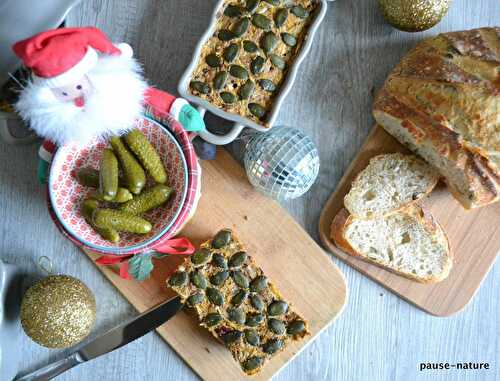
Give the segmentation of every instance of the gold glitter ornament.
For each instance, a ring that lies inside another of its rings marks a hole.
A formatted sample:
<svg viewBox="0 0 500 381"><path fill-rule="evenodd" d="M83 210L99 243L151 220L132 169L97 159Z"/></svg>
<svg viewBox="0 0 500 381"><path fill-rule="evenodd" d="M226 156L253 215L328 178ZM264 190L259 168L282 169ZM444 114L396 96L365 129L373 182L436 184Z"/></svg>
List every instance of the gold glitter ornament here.
<svg viewBox="0 0 500 381"><path fill-rule="evenodd" d="M409 32L416 32L426 30L440 22L447 12L452 0L379 0L379 5L383 13L386 20L392 25L398 29Z"/></svg>
<svg viewBox="0 0 500 381"><path fill-rule="evenodd" d="M83 340L90 332L95 322L96 308L94 296L87 286L79 280L70 276L62 275L50 275L30 287L23 298L21 306L21 324L26 334L37 343L48 348L66 348L74 345Z"/></svg>

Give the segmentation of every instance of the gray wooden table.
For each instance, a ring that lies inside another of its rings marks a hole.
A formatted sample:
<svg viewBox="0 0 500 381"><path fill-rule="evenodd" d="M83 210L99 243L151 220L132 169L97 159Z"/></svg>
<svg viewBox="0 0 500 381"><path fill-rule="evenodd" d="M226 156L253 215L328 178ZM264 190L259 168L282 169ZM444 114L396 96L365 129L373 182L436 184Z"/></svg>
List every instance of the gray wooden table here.
<svg viewBox="0 0 500 381"><path fill-rule="evenodd" d="M413 307L334 258L331 258L345 274L350 290L348 304L342 316L277 376L275 380L491 380L500 379L499 265L494 266L472 303L460 314L447 318L435 318ZM370 112L374 89L379 88L389 71L416 41L439 32L500 24L499 0L455 0L450 12L438 26L426 33L408 34L397 31L384 23L374 0L340 0L330 5L326 19L319 31L311 53L302 66L298 81L285 103L280 116L280 123L303 128L318 145L323 167L317 183L304 198L283 204L314 238L318 240L317 223L321 209L374 123ZM98 320L94 336L135 313L133 309L76 248L59 234L51 222L46 209L43 189L35 180L36 146L14 147L0 143L0 258L18 264L28 273L36 274L35 258L47 254L54 262L56 271L73 275L85 281L96 294L98 309ZM84 0L69 16L68 25L93 25L101 28L116 41L129 41L144 64L147 78L160 88L175 92L177 81L188 62L195 44L207 24L215 0ZM159 336L151 334L111 354L81 366L61 376L59 380L190 380L197 377ZM23 337L19 367L25 372L60 357L63 353L42 348ZM419 371L419 362L467 361L490 362L490 371ZM224 127L218 119L210 119L210 126Z"/></svg>

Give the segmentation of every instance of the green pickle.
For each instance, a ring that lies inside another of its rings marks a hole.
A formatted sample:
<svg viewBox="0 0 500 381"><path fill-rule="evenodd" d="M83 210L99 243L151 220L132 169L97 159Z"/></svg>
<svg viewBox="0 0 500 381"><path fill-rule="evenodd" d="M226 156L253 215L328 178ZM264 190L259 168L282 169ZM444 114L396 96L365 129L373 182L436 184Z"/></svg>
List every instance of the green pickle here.
<svg viewBox="0 0 500 381"><path fill-rule="evenodd" d="M119 137L115 136L110 139L110 143L115 153L116 154L124 172L125 180L128 189L134 194L139 194L145 186L146 180L146 176L144 170L134 157L128 150Z"/></svg>
<svg viewBox="0 0 500 381"><path fill-rule="evenodd" d="M107 199L99 192L94 192L90 195L94 198L100 201L106 201L116 203L125 203L133 199L133 195L132 194L129 190L125 188L119 187L117 191L116 196L112 199L111 200Z"/></svg>
<svg viewBox="0 0 500 381"><path fill-rule="evenodd" d="M86 167L79 169L77 173L76 174L76 178L79 183L83 186L95 188L99 188L99 171L93 168L89 167Z"/></svg>
<svg viewBox="0 0 500 381"><path fill-rule="evenodd" d="M115 229L108 227L98 227L94 224L93 219L93 215L98 208L99 204L97 200L93 199L87 199L83 201L81 208L81 213L84 218L101 237L113 243L119 242L120 238L119 233Z"/></svg>
<svg viewBox="0 0 500 381"><path fill-rule="evenodd" d="M96 226L101 227L111 227L116 230L133 233L146 234L152 230L152 226L150 222L140 217L122 211L111 209L96 209L93 214L93 220Z"/></svg>
<svg viewBox="0 0 500 381"><path fill-rule="evenodd" d="M118 161L115 155L111 149L107 148L103 150L100 166L100 173L99 182L100 186L99 188L104 200L109 201L113 200L116 197L118 189Z"/></svg>
<svg viewBox="0 0 500 381"><path fill-rule="evenodd" d="M141 214L157 207L167 202L173 193L173 189L165 185L161 184L158 184L153 187L146 190L138 196L131 200L119 206L119 210L125 212L135 215Z"/></svg>
<svg viewBox="0 0 500 381"><path fill-rule="evenodd" d="M155 181L156 182L162 184L167 182L167 174L160 157L155 149L144 135L137 129L128 133L124 138L125 142L138 159L142 165Z"/></svg>
<svg viewBox="0 0 500 381"><path fill-rule="evenodd" d="M84 167L79 169L76 174L76 178L79 184L83 186L94 188L100 188L100 175L98 170L91 167ZM119 187L125 187L127 186L123 178L119 173Z"/></svg>

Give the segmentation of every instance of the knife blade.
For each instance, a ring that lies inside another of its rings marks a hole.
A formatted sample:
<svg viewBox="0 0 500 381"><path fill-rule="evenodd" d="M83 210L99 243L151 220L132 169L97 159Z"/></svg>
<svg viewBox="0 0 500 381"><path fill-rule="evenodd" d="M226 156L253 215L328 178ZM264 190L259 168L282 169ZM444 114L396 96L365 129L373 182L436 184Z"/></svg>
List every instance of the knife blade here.
<svg viewBox="0 0 500 381"><path fill-rule="evenodd" d="M141 337L166 322L178 312L182 307L181 299L177 296L152 308L136 317L112 329L100 336L83 345L79 349L63 359L48 365L24 376L16 378L14 381L42 381L49 380L81 363L88 361L117 349Z"/></svg>

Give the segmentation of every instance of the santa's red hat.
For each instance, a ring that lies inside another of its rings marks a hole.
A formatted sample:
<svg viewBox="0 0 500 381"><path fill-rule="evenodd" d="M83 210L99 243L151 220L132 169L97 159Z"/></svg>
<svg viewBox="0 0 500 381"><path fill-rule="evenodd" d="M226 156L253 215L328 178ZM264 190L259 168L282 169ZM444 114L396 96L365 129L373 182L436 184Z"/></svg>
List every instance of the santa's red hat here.
<svg viewBox="0 0 500 381"><path fill-rule="evenodd" d="M86 28L63 28L46 31L19 42L13 45L13 50L28 68L32 69L34 80L52 88L64 86L78 80L95 66L98 60L98 53L110 55L124 55L132 58L132 50L129 45L123 43L116 46L108 39L106 35L97 28L88 27Z"/></svg>

